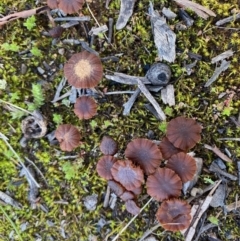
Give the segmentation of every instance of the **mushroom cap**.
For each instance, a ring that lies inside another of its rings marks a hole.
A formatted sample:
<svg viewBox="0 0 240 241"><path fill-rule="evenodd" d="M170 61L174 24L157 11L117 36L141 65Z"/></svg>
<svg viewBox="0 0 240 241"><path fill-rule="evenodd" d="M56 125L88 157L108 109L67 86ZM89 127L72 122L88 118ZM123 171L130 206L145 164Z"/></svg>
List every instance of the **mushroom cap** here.
<svg viewBox="0 0 240 241"><path fill-rule="evenodd" d="M55 136L57 139L59 141L61 150L66 151L71 151L79 145L80 139L80 133L78 129L74 126L70 124L61 124L63 125L59 125L55 132Z"/></svg>
<svg viewBox="0 0 240 241"><path fill-rule="evenodd" d="M165 199L167 199L180 196L182 187L182 182L180 178L173 170L166 168L157 168L157 169L153 175L148 176L146 184L147 189L147 193L156 200L158 201L162 201Z"/></svg>
<svg viewBox="0 0 240 241"><path fill-rule="evenodd" d="M127 146L127 147L125 151L125 156L129 159L135 163L133 164L139 165L142 169L147 175L153 173L160 164L161 163L162 155L157 145L151 141L147 139L141 138L137 138L130 142Z"/></svg>
<svg viewBox="0 0 240 241"><path fill-rule="evenodd" d="M84 5L84 0L59 0L59 5L57 6L67 14L70 14L77 13L80 8L81 10L83 3Z"/></svg>
<svg viewBox="0 0 240 241"><path fill-rule="evenodd" d="M103 137L100 144L100 148L101 152L105 155L112 155L116 154L116 153L118 150L118 145L116 141L112 138L108 136L103 136Z"/></svg>
<svg viewBox="0 0 240 241"><path fill-rule="evenodd" d="M197 169L196 162L192 157L183 152L180 152L172 156L171 157L168 161L166 165L167 168L171 169L177 173L181 179L183 183L192 180L195 174Z"/></svg>
<svg viewBox="0 0 240 241"><path fill-rule="evenodd" d="M166 135L168 139L175 147L180 148L180 149L185 151L195 146L195 144L201 140L201 132L202 128L201 127L195 120L190 118L186 118L182 116L181 116L171 120L168 125Z"/></svg>
<svg viewBox="0 0 240 241"><path fill-rule="evenodd" d="M160 152L161 150L162 155L165 160L169 159L172 155L177 154L177 153L182 151L182 150L175 147L167 138L168 137L164 137L160 143L159 146Z"/></svg>
<svg viewBox="0 0 240 241"><path fill-rule="evenodd" d="M52 9L54 9L58 8L58 1L56 0L47 0L47 5Z"/></svg>
<svg viewBox="0 0 240 241"><path fill-rule="evenodd" d="M126 189L119 183L117 181L113 180L108 180L108 185L113 192L119 197L124 193Z"/></svg>
<svg viewBox="0 0 240 241"><path fill-rule="evenodd" d="M103 74L103 69L101 61L99 57L92 53L86 52L88 51L84 51L76 54L73 54L72 56L64 66L64 74L67 79L69 84L77 88L91 88L96 86L102 78Z"/></svg>
<svg viewBox="0 0 240 241"><path fill-rule="evenodd" d="M62 34L64 30L64 28L60 26L57 26L55 27L50 30L49 31L50 36L53 38L57 38L61 37Z"/></svg>
<svg viewBox="0 0 240 241"><path fill-rule="evenodd" d="M128 191L125 191L120 197L122 200L126 202L127 200L131 200L135 198L135 196L132 192Z"/></svg>
<svg viewBox="0 0 240 241"><path fill-rule="evenodd" d="M113 179L120 183L121 185L129 191L140 187L144 182L144 177L142 169L138 166L138 167L133 164L132 161L127 160L125 161L119 160L115 162L111 169L111 174L112 172Z"/></svg>
<svg viewBox="0 0 240 241"><path fill-rule="evenodd" d="M112 165L118 160L112 156L108 155L104 155L104 156L100 158L97 164L96 169L99 175L100 176L105 179L108 180L113 179L111 172Z"/></svg>
<svg viewBox="0 0 240 241"><path fill-rule="evenodd" d="M74 105L74 112L78 117L80 119L89 119L96 115L97 113L97 105L95 101L92 97L86 96L82 96L78 98L77 98L76 102Z"/></svg>
<svg viewBox="0 0 240 241"><path fill-rule="evenodd" d="M185 200L173 199L169 199L171 200L167 200L163 201L156 214L157 219L165 230L173 231L177 231L185 229L189 227L191 220L191 207Z"/></svg>
<svg viewBox="0 0 240 241"><path fill-rule="evenodd" d="M128 212L134 215L136 215L140 213L140 208L139 208L134 200L127 200L125 203L126 209Z"/></svg>

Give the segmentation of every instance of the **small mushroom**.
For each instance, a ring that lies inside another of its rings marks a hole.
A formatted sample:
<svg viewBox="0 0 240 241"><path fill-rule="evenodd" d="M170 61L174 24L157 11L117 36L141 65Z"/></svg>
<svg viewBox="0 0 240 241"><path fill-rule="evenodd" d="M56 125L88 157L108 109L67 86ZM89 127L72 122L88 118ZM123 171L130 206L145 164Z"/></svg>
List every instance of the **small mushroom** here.
<svg viewBox="0 0 240 241"><path fill-rule="evenodd" d="M160 164L161 163L162 155L157 145L151 141L147 139L141 138L137 138L129 143L125 151L125 155L129 160L133 161L135 165L139 165L142 169L147 175L153 173Z"/></svg>
<svg viewBox="0 0 240 241"><path fill-rule="evenodd" d="M119 197L124 193L126 189L119 183L117 181L113 180L108 180L108 185L113 192Z"/></svg>
<svg viewBox="0 0 240 241"><path fill-rule="evenodd" d="M84 4L84 0L47 0L47 5L52 9L60 8L62 10L67 14L71 14L76 13L81 9L83 4Z"/></svg>
<svg viewBox="0 0 240 241"><path fill-rule="evenodd" d="M118 150L118 145L116 141L112 138L108 136L103 136L103 137L100 144L100 148L101 152L105 155L115 155Z"/></svg>
<svg viewBox="0 0 240 241"><path fill-rule="evenodd" d="M169 159L172 155L177 154L177 153L182 151L182 150L175 147L167 138L168 137L164 137L160 143L159 145L159 149L161 150L162 155L165 160Z"/></svg>
<svg viewBox="0 0 240 241"><path fill-rule="evenodd" d="M57 26L55 27L50 30L49 30L48 34L49 33L52 38L60 38L64 30L64 28L60 26Z"/></svg>
<svg viewBox="0 0 240 241"><path fill-rule="evenodd" d="M117 160L117 159L112 156L108 155L104 155L106 156L101 157L98 162L97 165L96 169L99 175L100 176L105 179L108 180L113 179L111 171L111 169L113 165Z"/></svg>
<svg viewBox="0 0 240 241"><path fill-rule="evenodd" d="M127 200L125 203L126 209L128 212L134 215L136 215L140 213L140 208L139 208L134 200Z"/></svg>
<svg viewBox="0 0 240 241"><path fill-rule="evenodd" d="M146 78L153 84L151 85L165 86L168 84L171 78L171 71L170 67L166 64L162 63L154 63L147 72L146 74Z"/></svg>
<svg viewBox="0 0 240 241"><path fill-rule="evenodd" d="M75 87L76 88L91 88L96 86L102 78L103 74L103 69L101 61L99 57L92 53L85 51L81 52L73 55L72 56L64 66L64 74L70 85Z"/></svg>
<svg viewBox="0 0 240 241"><path fill-rule="evenodd" d="M74 112L78 117L80 119L89 119L96 115L97 113L97 105L93 98L88 96L82 96L77 99L75 104L74 107Z"/></svg>

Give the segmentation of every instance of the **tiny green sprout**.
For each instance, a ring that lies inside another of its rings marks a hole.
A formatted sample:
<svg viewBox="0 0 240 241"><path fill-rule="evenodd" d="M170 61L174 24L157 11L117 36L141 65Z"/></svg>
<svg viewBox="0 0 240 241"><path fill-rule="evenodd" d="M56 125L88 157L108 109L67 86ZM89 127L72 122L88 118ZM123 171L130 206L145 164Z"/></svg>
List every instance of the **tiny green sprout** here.
<svg viewBox="0 0 240 241"><path fill-rule="evenodd" d="M34 15L32 15L32 16L27 18L27 19L23 24L28 30L32 30L36 25L36 19Z"/></svg>
<svg viewBox="0 0 240 241"><path fill-rule="evenodd" d="M219 223L219 221L217 217L211 216L207 219L213 224L214 224L218 225Z"/></svg>
<svg viewBox="0 0 240 241"><path fill-rule="evenodd" d="M1 45L1 48L5 50L5 51L9 51L18 52L19 50L19 46L15 43L10 43L12 44L6 43L5 43Z"/></svg>
<svg viewBox="0 0 240 241"><path fill-rule="evenodd" d="M62 169L65 174L65 178L68 180L70 180L74 178L78 173L79 166L75 165L70 162L66 162L62 165Z"/></svg>
<svg viewBox="0 0 240 241"><path fill-rule="evenodd" d="M63 119L61 115L59 114L54 113L53 116L53 122L57 125L59 125L63 123Z"/></svg>
<svg viewBox="0 0 240 241"><path fill-rule="evenodd" d="M42 56L42 52L35 46L33 47L32 48L30 51L33 55L38 57Z"/></svg>
<svg viewBox="0 0 240 241"><path fill-rule="evenodd" d="M89 124L90 124L91 128L94 129L98 126L96 121L95 120L91 120Z"/></svg>
<svg viewBox="0 0 240 241"><path fill-rule="evenodd" d="M203 179L204 183L214 184L215 183L212 179L208 177L204 177Z"/></svg>
<svg viewBox="0 0 240 241"><path fill-rule="evenodd" d="M167 106L164 110L164 112L166 115L171 117L172 115L173 117L173 109L171 107Z"/></svg>
<svg viewBox="0 0 240 241"><path fill-rule="evenodd" d="M106 129L110 126L114 126L113 125L109 120L105 120L103 126L101 126L105 129Z"/></svg>
<svg viewBox="0 0 240 241"><path fill-rule="evenodd" d="M168 122L164 121L160 123L158 127L158 128L161 132L166 133L167 123Z"/></svg>

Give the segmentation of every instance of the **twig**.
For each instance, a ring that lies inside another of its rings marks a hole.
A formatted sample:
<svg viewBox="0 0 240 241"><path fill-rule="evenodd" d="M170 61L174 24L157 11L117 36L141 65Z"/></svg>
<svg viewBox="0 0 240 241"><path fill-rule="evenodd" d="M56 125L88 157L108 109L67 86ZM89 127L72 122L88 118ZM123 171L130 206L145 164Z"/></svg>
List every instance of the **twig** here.
<svg viewBox="0 0 240 241"><path fill-rule="evenodd" d="M103 207L106 208L107 207L109 203L110 192L110 188L108 185L107 188L104 200Z"/></svg>
<svg viewBox="0 0 240 241"><path fill-rule="evenodd" d="M128 227L138 216L145 208L153 199L154 198L150 198L146 204L141 208L139 214L135 215L123 228L113 239L112 241L116 241L120 236Z"/></svg>
<svg viewBox="0 0 240 241"><path fill-rule="evenodd" d="M135 92L133 91L115 91L113 92L107 92L103 94L105 95L109 95L122 94L132 94Z"/></svg>
<svg viewBox="0 0 240 241"><path fill-rule="evenodd" d="M84 21L90 21L90 16L82 16L80 17L64 17L54 18L55 23L56 22L63 21L81 21L79 22Z"/></svg>
<svg viewBox="0 0 240 241"><path fill-rule="evenodd" d="M113 27L113 18L109 18L108 25L109 23L109 27L107 28L109 28L108 33L108 43L111 43L112 41Z"/></svg>
<svg viewBox="0 0 240 241"><path fill-rule="evenodd" d="M221 140L228 141L240 141L240 138L219 138L216 140L221 141Z"/></svg>
<svg viewBox="0 0 240 241"><path fill-rule="evenodd" d="M219 174L228 178L231 180L236 181L237 179L237 177L222 170L218 167L218 165L213 162L210 166L209 170L212 172L214 172L219 173Z"/></svg>
<svg viewBox="0 0 240 241"><path fill-rule="evenodd" d="M137 88L127 102L123 104L124 108L123 112L123 116L124 114L125 116L130 114L131 109L137 98L141 92L142 91L138 88Z"/></svg>
<svg viewBox="0 0 240 241"><path fill-rule="evenodd" d="M16 201L11 197L5 193L1 191L0 192L0 199L4 201L4 204L7 204L12 205L12 206L17 208L18 209L22 208L21 207L21 204L20 203Z"/></svg>
<svg viewBox="0 0 240 241"><path fill-rule="evenodd" d="M238 184L240 187L240 161L237 162L238 174Z"/></svg>
<svg viewBox="0 0 240 241"><path fill-rule="evenodd" d="M158 117L162 120L166 120L166 117L164 113L161 108L157 102L148 90L141 80L137 78L138 86L141 91L146 97L154 107L158 114Z"/></svg>
<svg viewBox="0 0 240 241"><path fill-rule="evenodd" d="M24 109L9 102L5 101L1 99L0 98L0 102L1 102L5 104L9 105L13 107L26 113L30 115L32 115L34 114Z"/></svg>
<svg viewBox="0 0 240 241"><path fill-rule="evenodd" d="M211 62L212 64L221 61L219 60L224 60L222 59L228 58L232 56L234 52L230 49L231 50L228 50L220 54L213 58L212 58Z"/></svg>
<svg viewBox="0 0 240 241"><path fill-rule="evenodd" d="M51 102L53 103L56 102L59 97L62 90L65 85L67 80L65 79L67 78L62 78L62 79L59 84L56 91L54 98Z"/></svg>
<svg viewBox="0 0 240 241"><path fill-rule="evenodd" d="M237 14L226 18L225 18L216 22L215 25L218 26L222 25L229 22L236 20L240 18L240 13Z"/></svg>
<svg viewBox="0 0 240 241"><path fill-rule="evenodd" d="M143 235L142 236L138 241L142 241L146 239L145 238L155 231L155 230L161 226L160 222L159 224L158 222L156 225L149 229L145 231Z"/></svg>
<svg viewBox="0 0 240 241"><path fill-rule="evenodd" d="M227 162L232 162L232 160L223 153L214 145L215 146L209 146L211 145L204 144L204 146L205 148L210 150L212 151L223 160Z"/></svg>

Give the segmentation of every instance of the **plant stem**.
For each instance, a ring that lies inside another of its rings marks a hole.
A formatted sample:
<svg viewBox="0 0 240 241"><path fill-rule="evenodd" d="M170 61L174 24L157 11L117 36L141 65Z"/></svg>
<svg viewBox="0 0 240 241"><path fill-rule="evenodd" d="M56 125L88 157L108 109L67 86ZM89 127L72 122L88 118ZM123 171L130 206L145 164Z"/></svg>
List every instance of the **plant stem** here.
<svg viewBox="0 0 240 241"><path fill-rule="evenodd" d="M0 102L4 103L5 104L9 105L13 107L26 113L30 115L32 115L32 113L24 109L9 102L5 101L1 99L0 98Z"/></svg>

